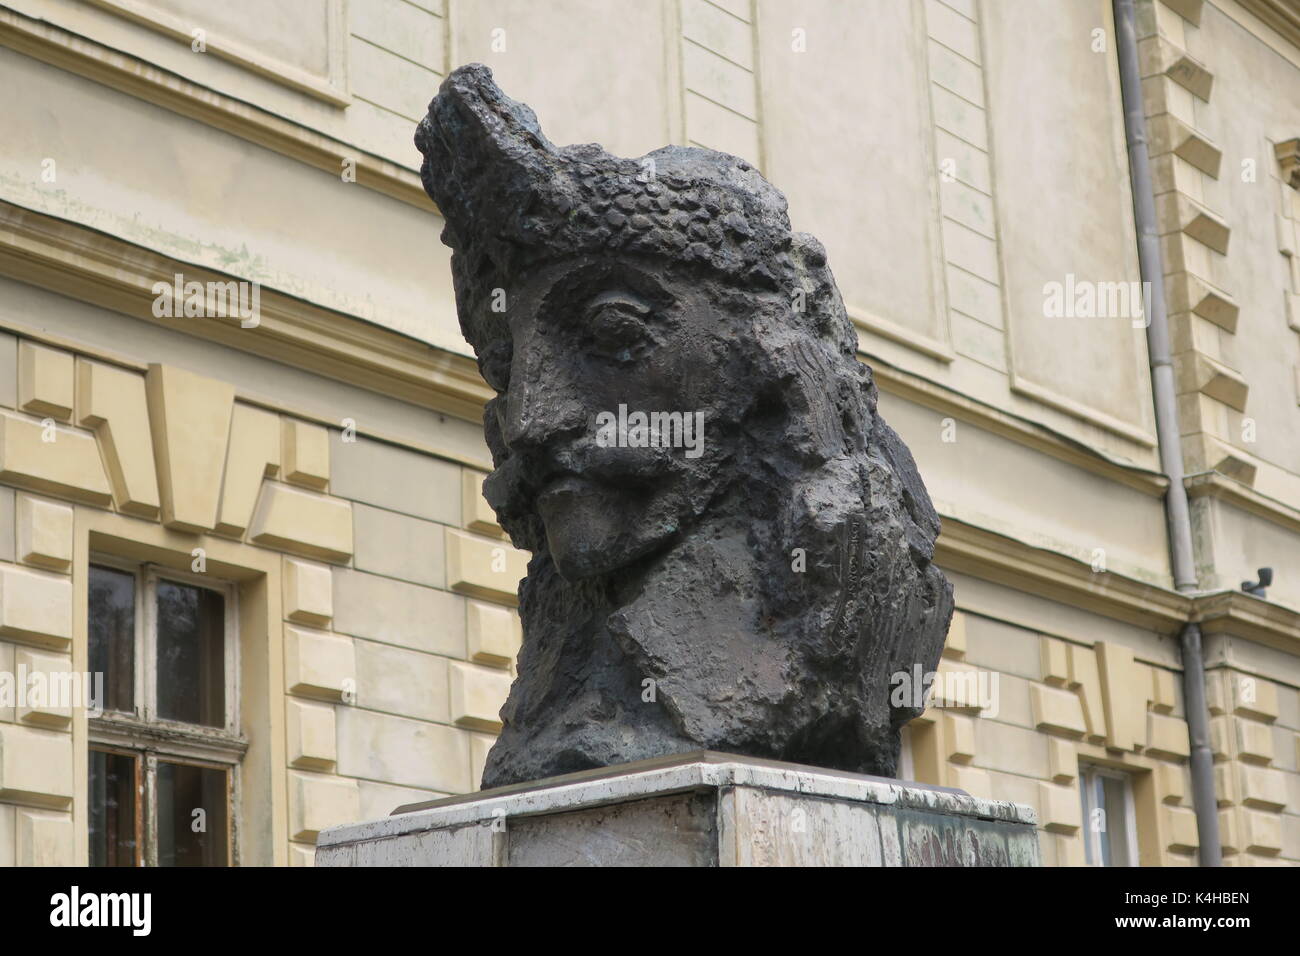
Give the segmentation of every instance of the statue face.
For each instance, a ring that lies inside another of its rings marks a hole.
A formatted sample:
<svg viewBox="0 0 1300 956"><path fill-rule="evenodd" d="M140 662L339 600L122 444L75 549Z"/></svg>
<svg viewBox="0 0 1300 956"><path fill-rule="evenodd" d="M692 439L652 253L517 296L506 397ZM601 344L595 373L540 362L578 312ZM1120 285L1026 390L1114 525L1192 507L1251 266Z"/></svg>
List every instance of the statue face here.
<svg viewBox="0 0 1300 956"><path fill-rule="evenodd" d="M745 380L723 367L740 363L734 344L725 346L719 317L697 285L670 277L661 267L633 261L601 259L549 265L530 275L506 303L508 335L480 348L480 366L487 381L499 394L489 405L485 425L508 454L484 489L499 513L539 516L557 569L568 580L611 572L671 542L708 505L728 445L721 425L744 404L743 396L719 395L719 383Z"/></svg>

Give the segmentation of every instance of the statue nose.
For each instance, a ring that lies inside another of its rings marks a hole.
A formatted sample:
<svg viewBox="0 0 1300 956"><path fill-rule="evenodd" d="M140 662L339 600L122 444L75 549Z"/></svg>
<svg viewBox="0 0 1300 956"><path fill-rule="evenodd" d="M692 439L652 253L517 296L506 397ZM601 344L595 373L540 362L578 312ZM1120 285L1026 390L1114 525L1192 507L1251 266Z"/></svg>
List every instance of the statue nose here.
<svg viewBox="0 0 1300 956"><path fill-rule="evenodd" d="M500 407L502 436L508 446L516 450L541 447L561 437L580 431L585 420L576 390L568 385L559 368L539 355L524 368L513 371L505 403Z"/></svg>
<svg viewBox="0 0 1300 956"><path fill-rule="evenodd" d="M544 432L541 421L543 412L535 394L537 390L530 381L512 382L502 413L501 432L508 446L517 450L522 447L541 445Z"/></svg>

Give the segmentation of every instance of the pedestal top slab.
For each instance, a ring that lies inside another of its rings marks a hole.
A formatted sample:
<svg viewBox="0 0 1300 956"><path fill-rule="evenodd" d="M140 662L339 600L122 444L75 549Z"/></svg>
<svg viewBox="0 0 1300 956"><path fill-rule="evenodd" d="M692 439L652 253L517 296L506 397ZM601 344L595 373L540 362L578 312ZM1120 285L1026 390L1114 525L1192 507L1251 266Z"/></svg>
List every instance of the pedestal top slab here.
<svg viewBox="0 0 1300 956"><path fill-rule="evenodd" d="M426 831L483 823L502 816L510 818L575 811L673 794L745 788L795 796L814 797L1011 824L1037 825L1036 811L1030 806L973 797L963 791L917 783L707 751L694 752L613 766L401 807L384 819L333 827L320 832L318 848L379 840Z"/></svg>

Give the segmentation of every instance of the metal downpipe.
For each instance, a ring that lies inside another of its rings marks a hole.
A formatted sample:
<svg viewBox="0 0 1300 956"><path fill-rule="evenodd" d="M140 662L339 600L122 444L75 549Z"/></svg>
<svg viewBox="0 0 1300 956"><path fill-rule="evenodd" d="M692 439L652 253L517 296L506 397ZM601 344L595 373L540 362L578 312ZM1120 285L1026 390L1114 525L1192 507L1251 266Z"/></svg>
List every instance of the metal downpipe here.
<svg viewBox="0 0 1300 956"><path fill-rule="evenodd" d="M1175 586L1181 593L1198 590L1189 506L1186 491L1164 285L1164 269L1156 216L1137 46L1135 0L1114 0L1114 19L1141 275L1147 300L1147 339L1161 466L1169 482L1165 502L1171 565ZM1180 633L1185 711L1189 734L1192 793L1198 829L1200 865L1222 866L1217 799L1214 787L1212 752L1209 743L1209 715L1205 692L1205 674L1200 625L1189 621Z"/></svg>

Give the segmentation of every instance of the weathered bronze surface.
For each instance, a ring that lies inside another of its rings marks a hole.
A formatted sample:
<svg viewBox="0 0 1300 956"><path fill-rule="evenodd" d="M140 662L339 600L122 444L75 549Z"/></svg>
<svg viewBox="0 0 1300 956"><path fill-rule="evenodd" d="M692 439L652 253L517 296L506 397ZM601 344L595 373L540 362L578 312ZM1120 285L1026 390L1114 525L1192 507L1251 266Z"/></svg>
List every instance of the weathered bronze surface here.
<svg viewBox="0 0 1300 956"><path fill-rule="evenodd" d="M486 761L484 788L702 748L894 777L901 726L921 711L917 690L895 682L936 667L953 609L951 586L931 561L939 523L909 451L880 417L871 370L856 359L857 340L818 240L791 230L784 197L746 161L710 150L669 146L637 159L618 159L594 144L557 148L544 137L532 111L501 93L486 67L471 64L450 74L417 130L424 186L445 216L460 324L496 397L485 408L485 434L496 465L484 492L515 545L533 553L519 590L524 639L500 737Z"/></svg>

